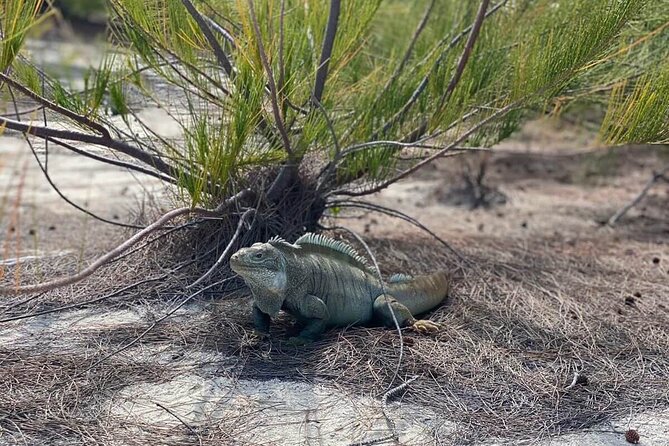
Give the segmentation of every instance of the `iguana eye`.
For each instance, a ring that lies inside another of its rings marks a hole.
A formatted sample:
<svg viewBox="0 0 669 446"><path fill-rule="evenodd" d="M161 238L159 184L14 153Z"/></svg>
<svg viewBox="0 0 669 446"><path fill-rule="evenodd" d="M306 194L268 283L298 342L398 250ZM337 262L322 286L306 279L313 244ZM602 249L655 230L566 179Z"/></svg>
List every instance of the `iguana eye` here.
<svg viewBox="0 0 669 446"><path fill-rule="evenodd" d="M261 259L263 256L262 252L259 252L254 255L255 260L256 259Z"/></svg>

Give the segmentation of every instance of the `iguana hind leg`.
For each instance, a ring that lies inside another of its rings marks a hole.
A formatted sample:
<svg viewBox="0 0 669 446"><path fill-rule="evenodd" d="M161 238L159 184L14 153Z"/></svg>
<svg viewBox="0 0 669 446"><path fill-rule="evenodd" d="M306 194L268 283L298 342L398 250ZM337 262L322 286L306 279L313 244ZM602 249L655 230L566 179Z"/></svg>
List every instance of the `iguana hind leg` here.
<svg viewBox="0 0 669 446"><path fill-rule="evenodd" d="M393 327L395 324L387 302L389 302L391 307L400 327L410 327L419 332L424 334L437 332L440 328L439 324L426 320L416 320L408 308L393 297L387 294L378 296L375 300L373 305L375 317L388 327Z"/></svg>

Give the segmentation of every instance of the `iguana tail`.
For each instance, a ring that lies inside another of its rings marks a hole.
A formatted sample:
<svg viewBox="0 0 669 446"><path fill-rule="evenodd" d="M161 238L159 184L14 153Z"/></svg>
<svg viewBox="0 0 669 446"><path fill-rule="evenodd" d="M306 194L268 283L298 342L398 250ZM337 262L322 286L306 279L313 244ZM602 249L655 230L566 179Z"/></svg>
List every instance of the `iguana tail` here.
<svg viewBox="0 0 669 446"><path fill-rule="evenodd" d="M413 316L429 311L434 308L444 301L448 295L452 280L452 273L445 271L442 271L428 275L414 277L401 275L396 275L390 278L387 287L387 292L399 302L408 308Z"/></svg>

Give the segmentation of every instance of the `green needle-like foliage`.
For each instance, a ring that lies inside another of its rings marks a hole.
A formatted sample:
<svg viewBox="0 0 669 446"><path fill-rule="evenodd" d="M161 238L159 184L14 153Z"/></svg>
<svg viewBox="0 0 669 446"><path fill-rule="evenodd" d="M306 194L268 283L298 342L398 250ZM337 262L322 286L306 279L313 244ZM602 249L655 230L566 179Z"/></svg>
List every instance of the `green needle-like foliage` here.
<svg viewBox="0 0 669 446"><path fill-rule="evenodd" d="M268 189L279 171L309 179L323 196L370 190L393 181L399 173L442 148L493 144L509 136L532 110L560 111L584 103L601 109L601 140L607 144L667 142L669 135L669 0L498 0L479 13L480 2L420 0L254 0L108 0L116 55L90 73L83 92L73 92L54 79L42 80L28 64L16 58L25 34L38 19L39 0L4 2L0 68L11 67L14 78L33 91L71 111L107 125L117 138L128 139L102 111L127 115L138 100L165 108L183 129L183 140L129 141L145 151L151 150L166 158L185 196L194 204L213 204L245 187L261 187L248 175L262 170L268 176L261 186ZM168 88L169 100L156 87L157 79ZM471 37L470 30L480 18L480 30ZM88 123L75 120L74 124L83 129Z"/></svg>

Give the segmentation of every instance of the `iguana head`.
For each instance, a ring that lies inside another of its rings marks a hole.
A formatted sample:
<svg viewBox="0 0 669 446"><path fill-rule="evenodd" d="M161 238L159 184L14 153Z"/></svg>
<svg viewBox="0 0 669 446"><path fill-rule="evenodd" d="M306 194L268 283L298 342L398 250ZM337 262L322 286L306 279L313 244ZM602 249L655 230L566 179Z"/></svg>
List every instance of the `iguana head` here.
<svg viewBox="0 0 669 446"><path fill-rule="evenodd" d="M286 273L286 260L283 254L276 247L269 243L256 243L250 247L242 248L230 257L230 268L242 277L254 293L256 304L265 314L274 315L279 312L284 301L287 278Z"/></svg>

